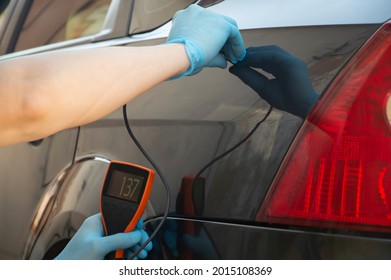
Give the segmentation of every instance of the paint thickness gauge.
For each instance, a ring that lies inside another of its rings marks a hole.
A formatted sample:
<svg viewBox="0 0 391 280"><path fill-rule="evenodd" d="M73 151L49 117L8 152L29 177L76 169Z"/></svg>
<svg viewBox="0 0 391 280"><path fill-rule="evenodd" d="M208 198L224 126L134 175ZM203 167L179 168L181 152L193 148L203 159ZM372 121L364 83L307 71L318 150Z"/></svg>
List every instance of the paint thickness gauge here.
<svg viewBox="0 0 391 280"><path fill-rule="evenodd" d="M143 213L148 201L151 190L154 177L154 171L145 167L131 163L116 161L111 161L108 166L101 190L101 212L103 225L106 235L110 235L122 232L130 232L135 228ZM115 252L115 257L110 256L107 258L124 259L124 254L123 249Z"/></svg>

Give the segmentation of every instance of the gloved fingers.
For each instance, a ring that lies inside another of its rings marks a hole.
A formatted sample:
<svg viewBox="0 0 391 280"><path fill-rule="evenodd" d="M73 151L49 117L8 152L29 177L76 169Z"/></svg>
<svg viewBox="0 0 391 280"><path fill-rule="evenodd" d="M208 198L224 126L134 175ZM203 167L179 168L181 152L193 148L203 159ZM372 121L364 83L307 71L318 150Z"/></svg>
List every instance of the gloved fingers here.
<svg viewBox="0 0 391 280"><path fill-rule="evenodd" d="M231 20L233 21L233 23L229 22L226 22L227 26L226 25L227 33L227 40L225 41L223 46L220 52L224 53L226 59L230 61L231 63L235 64L239 61L243 60L246 55L246 50L242 36L237 26L235 21ZM225 17L225 19L230 19L227 17Z"/></svg>
<svg viewBox="0 0 391 280"><path fill-rule="evenodd" d="M224 46L223 48L223 52L225 53L227 59L230 61L234 64L238 62L239 61L243 60L246 54L246 50L244 42L240 32L238 28L237 22L233 19L227 16L222 16L228 23L228 36L227 41Z"/></svg>
<svg viewBox="0 0 391 280"><path fill-rule="evenodd" d="M108 253L113 251L120 250L132 247L138 243L142 240L142 232L139 230L134 230L136 231L125 233L119 233L107 236L102 238L101 241L102 244L100 244L102 252Z"/></svg>
<svg viewBox="0 0 391 280"><path fill-rule="evenodd" d="M143 222L142 217L138 222L135 228L136 229L137 229L141 230L143 226Z"/></svg>
<svg viewBox="0 0 391 280"><path fill-rule="evenodd" d="M232 54L230 54L229 58L232 63L234 64L238 62L238 61L242 61L246 56L246 48L243 40L242 35L239 30L235 25L235 27L231 25L231 33L229 37L227 42L232 50Z"/></svg>
<svg viewBox="0 0 391 280"><path fill-rule="evenodd" d="M104 235L104 232L100 214L96 214L87 218L73 237L64 249L55 259L103 259L105 255L110 252L108 251L102 252L101 242Z"/></svg>
<svg viewBox="0 0 391 280"><path fill-rule="evenodd" d="M95 221L101 219L101 215L100 213L96 213L96 214L90 216L85 219L85 221L89 221L90 220Z"/></svg>
<svg viewBox="0 0 391 280"><path fill-rule="evenodd" d="M307 70L306 64L302 61L286 52L286 51L277 46L262 46L260 47L252 47L248 48L245 58L238 64L262 69L269 73L273 74L275 77L280 78L287 74L299 71L300 72Z"/></svg>
<svg viewBox="0 0 391 280"><path fill-rule="evenodd" d="M246 84L259 94L261 94L263 91L266 85L269 81L264 75L249 67L245 66L239 66L235 65L235 66L230 67L229 71L233 74L239 78Z"/></svg>
<svg viewBox="0 0 391 280"><path fill-rule="evenodd" d="M194 18L198 17L203 10L200 6L193 4L191 5L185 9L177 11L174 15L172 19L172 24L173 26L178 22L182 21L183 18Z"/></svg>
<svg viewBox="0 0 391 280"><path fill-rule="evenodd" d="M230 63L235 64L239 62L239 58L241 57L236 57L236 55L234 53L234 49L232 45L229 43L227 41L220 52L223 53L226 60L232 62Z"/></svg>
<svg viewBox="0 0 391 280"><path fill-rule="evenodd" d="M148 254L147 250L143 249L144 250L141 250L139 254L132 259L145 259L148 255ZM141 246L139 245L134 245L136 246L132 246L129 251L129 254L127 258L128 258L136 252Z"/></svg>
<svg viewBox="0 0 391 280"><path fill-rule="evenodd" d="M149 238L148 234L144 231L142 233L142 237L140 243L140 244L144 244ZM144 249L144 250L149 251L151 251L153 247L152 242L149 242Z"/></svg>
<svg viewBox="0 0 391 280"><path fill-rule="evenodd" d="M186 9L176 13L173 19L171 29L167 38L166 43L184 43L186 52L190 62L190 66L188 70L173 79L188 75L192 75L199 72L204 67L214 67L225 68L227 62L222 59L221 53L225 55L225 59L235 63L243 58L246 52L243 40L237 25L233 19L200 7L200 6L193 4Z"/></svg>
<svg viewBox="0 0 391 280"><path fill-rule="evenodd" d="M100 227L102 226L101 219L101 214L99 213L94 215L93 215L85 219L83 223L89 226Z"/></svg>
<svg viewBox="0 0 391 280"><path fill-rule="evenodd" d="M182 13L185 13L186 12L185 8L184 10L180 10L176 12L175 13L172 19L172 21L175 21L177 17L180 17Z"/></svg>
<svg viewBox="0 0 391 280"><path fill-rule="evenodd" d="M128 253L127 258L128 258L134 253L142 246L144 245L144 244L149 238L148 234L145 231L141 230L142 237L141 238L140 242L129 248L131 249L125 251ZM143 249L136 257L140 258L141 259L145 259L147 256L148 254L149 253L147 252L152 250L152 242L149 242Z"/></svg>
<svg viewBox="0 0 391 280"><path fill-rule="evenodd" d="M285 65L286 59L283 58L281 53L280 53L274 49L271 49L269 45L265 47L249 48L247 50L246 57L239 63L240 67L245 65L250 67L259 68L264 70L275 75L277 71L276 72L276 68L281 67Z"/></svg>
<svg viewBox="0 0 391 280"><path fill-rule="evenodd" d="M92 237L93 236L99 237L104 236L104 231L101 218L101 214L99 213L94 215L93 215L84 220L84 221L79 230L78 229L78 234L80 235L84 234L88 234Z"/></svg>
<svg viewBox="0 0 391 280"><path fill-rule="evenodd" d="M220 53L208 63L207 67L216 67L224 69L227 65L227 61L224 55Z"/></svg>
<svg viewBox="0 0 391 280"><path fill-rule="evenodd" d="M124 259L127 260L132 257L132 259L130 260L139 260L138 256L131 257L133 256L134 253L135 252L130 249L128 249L124 251Z"/></svg>
<svg viewBox="0 0 391 280"><path fill-rule="evenodd" d="M276 79L272 79L270 80L262 74L253 69L249 67L243 66L239 66L235 65L230 68L230 72L238 77L246 84L252 88L262 99L266 100L269 104L278 109L285 110L285 105L284 98L281 87Z"/></svg>
<svg viewBox="0 0 391 280"><path fill-rule="evenodd" d="M267 61L273 61L282 59L282 61L287 59L286 58L286 57L290 57L291 55L283 49L275 45L267 45L263 46L255 47L250 47L246 49L247 53L246 59L244 59L245 62L252 63L261 63L266 60Z"/></svg>
<svg viewBox="0 0 391 280"><path fill-rule="evenodd" d="M285 54L289 55L289 53L285 51L285 50L280 47L276 45L263 45L265 46L250 47L247 49L249 52L256 51L254 52L264 51L268 51L278 53Z"/></svg>

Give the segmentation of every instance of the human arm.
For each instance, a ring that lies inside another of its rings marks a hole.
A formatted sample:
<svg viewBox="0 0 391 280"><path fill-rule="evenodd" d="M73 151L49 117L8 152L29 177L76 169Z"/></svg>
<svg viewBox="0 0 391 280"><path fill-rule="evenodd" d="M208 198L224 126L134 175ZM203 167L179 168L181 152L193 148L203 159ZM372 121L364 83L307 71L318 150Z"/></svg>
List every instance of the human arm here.
<svg viewBox="0 0 391 280"><path fill-rule="evenodd" d="M183 44L166 44L157 46L145 47L113 47L84 50L64 51L36 55L0 62L0 80L1 90L0 101L3 105L2 112L3 118L0 119L0 146L21 142L34 140L45 137L61 130L85 124L100 119L135 97L165 80L186 70L190 66Z"/></svg>
<svg viewBox="0 0 391 280"><path fill-rule="evenodd" d="M135 230L128 233L120 233L109 236L105 236L101 220L101 214L96 214L91 216L85 220L80 228L61 253L56 258L56 260L103 260L107 254L116 250L127 249L133 249L135 252L148 238L147 234L141 227L143 222L139 222ZM148 253L152 248L152 243L149 243L140 253L137 257L143 259L147 257Z"/></svg>
<svg viewBox="0 0 391 280"><path fill-rule="evenodd" d="M183 74L188 75L199 72L203 67L226 67L225 57L234 62L241 59L245 53L244 44L234 21L191 4L188 9L175 16L167 43L159 46L141 47L112 47L92 49L60 51L23 57L0 62L0 101L3 105L2 116L0 120L0 146L35 140L51 135L61 130L86 124L104 117L132 99L167 79ZM211 33L207 32L211 26L219 26Z"/></svg>

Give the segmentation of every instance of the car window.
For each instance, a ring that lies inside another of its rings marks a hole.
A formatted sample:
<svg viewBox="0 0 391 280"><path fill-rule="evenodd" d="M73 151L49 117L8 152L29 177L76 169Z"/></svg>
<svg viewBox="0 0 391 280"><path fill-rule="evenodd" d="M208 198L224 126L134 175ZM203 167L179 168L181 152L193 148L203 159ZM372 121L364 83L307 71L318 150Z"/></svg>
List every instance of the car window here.
<svg viewBox="0 0 391 280"><path fill-rule="evenodd" d="M133 10L131 24L129 30L129 34L136 34L145 32L150 31L166 23L171 20L174 14L178 11L187 7L191 4L197 2L194 0L135 0Z"/></svg>
<svg viewBox="0 0 391 280"><path fill-rule="evenodd" d="M8 5L10 1L9 0L7 1L1 1L0 4L0 28L1 28L3 21L5 12L7 9Z"/></svg>
<svg viewBox="0 0 391 280"><path fill-rule="evenodd" d="M95 34L101 31L103 24L111 2L111 0L69 0L65 1L55 0L35 0L32 5L26 18L15 48L15 51L36 47L69 40L83 37Z"/></svg>

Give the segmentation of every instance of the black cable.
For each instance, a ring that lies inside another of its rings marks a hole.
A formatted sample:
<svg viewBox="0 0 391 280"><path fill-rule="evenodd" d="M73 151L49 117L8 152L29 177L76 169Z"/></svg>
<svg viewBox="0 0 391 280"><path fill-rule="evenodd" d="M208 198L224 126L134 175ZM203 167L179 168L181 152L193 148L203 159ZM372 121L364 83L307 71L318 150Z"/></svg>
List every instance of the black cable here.
<svg viewBox="0 0 391 280"><path fill-rule="evenodd" d="M249 133L248 135L239 142L232 147L215 158L209 162L196 174L194 182L196 181L198 177L200 177L203 172L216 162L229 154L239 147L250 138L253 134L258 128L268 117L272 111L273 107L271 106L266 114L255 126Z"/></svg>
<svg viewBox="0 0 391 280"><path fill-rule="evenodd" d="M129 135L139 149L146 158L151 164L154 168L160 177L163 183L167 195L167 199L166 208L161 221L152 233L147 241L144 242L142 246L131 255L127 260L130 260L137 256L152 240L160 229L167 218L169 212L171 201L170 187L168 183L160 169L157 165L145 150L139 142L133 133L131 129L129 124L127 115L126 104L123 107L123 116L126 127Z"/></svg>
<svg viewBox="0 0 391 280"><path fill-rule="evenodd" d="M126 104L123 107L123 116L126 127L129 135L139 149L155 169L162 181L166 191L167 195L167 201L166 208L161 221L152 233L147 241L143 243L141 247L128 258L128 260L132 259L138 255L148 244L155 236L160 229L167 218L169 212L171 201L170 188L163 174L160 169L145 150L139 142L133 133L131 129L129 124L127 115ZM218 156L208 163L196 174L194 182L207 169L216 162L229 154L239 147L251 137L262 123L266 120L271 113L273 108L271 105L267 113L243 139L232 147Z"/></svg>

